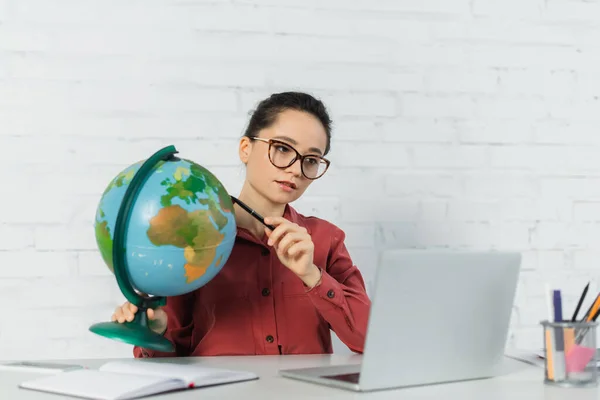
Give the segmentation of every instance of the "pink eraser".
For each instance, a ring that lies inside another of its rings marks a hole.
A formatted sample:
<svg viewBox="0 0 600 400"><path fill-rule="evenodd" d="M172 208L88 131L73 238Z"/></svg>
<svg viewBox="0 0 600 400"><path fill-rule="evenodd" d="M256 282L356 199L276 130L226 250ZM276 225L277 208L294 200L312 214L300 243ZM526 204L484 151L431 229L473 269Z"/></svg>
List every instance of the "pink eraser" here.
<svg viewBox="0 0 600 400"><path fill-rule="evenodd" d="M583 347L578 345L574 345L566 356L566 372L580 372L584 370L594 356L597 349L593 348Z"/></svg>

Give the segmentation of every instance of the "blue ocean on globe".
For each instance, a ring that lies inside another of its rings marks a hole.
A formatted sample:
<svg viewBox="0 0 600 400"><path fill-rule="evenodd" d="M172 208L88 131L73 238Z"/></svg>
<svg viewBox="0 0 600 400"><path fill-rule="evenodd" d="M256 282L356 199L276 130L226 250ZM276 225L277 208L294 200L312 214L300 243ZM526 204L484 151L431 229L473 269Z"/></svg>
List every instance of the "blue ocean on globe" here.
<svg viewBox="0 0 600 400"><path fill-rule="evenodd" d="M219 180L207 169L189 160L178 159L173 161L162 161L154 168L141 190L134 204L125 239L126 261L132 286L143 293L158 296L175 296L191 292L206 284L220 271L230 255L234 244L237 230L231 198ZM140 161L123 170L110 183L104 192L96 211L95 230L97 243L104 261L113 272L113 249L114 231L118 212L129 184L144 161Z"/></svg>

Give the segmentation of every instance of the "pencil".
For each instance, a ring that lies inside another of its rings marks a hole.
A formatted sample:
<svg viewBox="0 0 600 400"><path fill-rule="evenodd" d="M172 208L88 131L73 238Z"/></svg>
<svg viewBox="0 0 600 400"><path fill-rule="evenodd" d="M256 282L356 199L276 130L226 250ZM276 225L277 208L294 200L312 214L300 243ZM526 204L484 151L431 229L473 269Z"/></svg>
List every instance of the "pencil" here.
<svg viewBox="0 0 600 400"><path fill-rule="evenodd" d="M233 202L238 204L238 205L268 228L272 230L276 229L273 225L267 224L265 222L263 217L258 213L240 200L233 196L230 196Z"/></svg>

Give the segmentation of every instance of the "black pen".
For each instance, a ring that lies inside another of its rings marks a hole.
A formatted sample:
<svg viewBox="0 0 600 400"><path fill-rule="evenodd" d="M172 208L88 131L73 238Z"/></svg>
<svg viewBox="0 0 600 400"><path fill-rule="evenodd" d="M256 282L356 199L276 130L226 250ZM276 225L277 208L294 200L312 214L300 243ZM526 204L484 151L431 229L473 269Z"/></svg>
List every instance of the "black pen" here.
<svg viewBox="0 0 600 400"><path fill-rule="evenodd" d="M254 210L244 203L235 197L234 196L230 196L233 202L237 204L255 218L268 228L272 230L276 229L273 225L267 224L265 222L263 217Z"/></svg>
<svg viewBox="0 0 600 400"><path fill-rule="evenodd" d="M576 322L576 319L582 305L584 299L586 295L589 288L590 282L588 282L583 291L582 295L581 295L573 315L571 320L572 322Z"/></svg>

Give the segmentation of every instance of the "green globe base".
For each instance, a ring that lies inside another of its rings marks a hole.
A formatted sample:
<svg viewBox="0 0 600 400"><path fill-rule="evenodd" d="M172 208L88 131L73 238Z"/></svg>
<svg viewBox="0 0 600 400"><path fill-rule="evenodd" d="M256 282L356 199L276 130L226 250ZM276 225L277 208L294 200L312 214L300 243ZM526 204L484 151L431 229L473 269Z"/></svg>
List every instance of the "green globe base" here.
<svg viewBox="0 0 600 400"><path fill-rule="evenodd" d="M97 323L89 327L89 331L104 337L148 349L165 352L172 352L175 350L173 344L162 335L156 333L149 328L146 322L139 319L137 314L133 321L124 323L114 322L109 322Z"/></svg>

